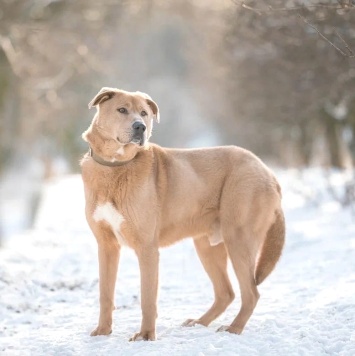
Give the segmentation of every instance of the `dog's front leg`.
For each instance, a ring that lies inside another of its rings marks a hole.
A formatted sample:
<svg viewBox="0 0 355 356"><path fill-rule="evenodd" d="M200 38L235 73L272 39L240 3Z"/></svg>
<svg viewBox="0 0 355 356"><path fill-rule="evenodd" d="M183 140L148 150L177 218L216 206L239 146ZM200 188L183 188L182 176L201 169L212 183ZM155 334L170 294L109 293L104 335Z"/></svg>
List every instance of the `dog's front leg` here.
<svg viewBox="0 0 355 356"><path fill-rule="evenodd" d="M112 331L112 313L114 309L114 299L115 285L118 267L120 252L120 246L116 238L110 230L107 228L104 234L95 234L98 244L99 270L100 301L100 313L98 325L92 332L90 336L105 335L109 335Z"/></svg>
<svg viewBox="0 0 355 356"><path fill-rule="evenodd" d="M156 336L155 327L156 327L157 309L158 279L159 271L159 251L158 246L145 246L147 245L139 247L141 248L136 252L139 261L141 280L141 300L142 318L141 329L139 333L134 334L130 341L147 340L155 340Z"/></svg>

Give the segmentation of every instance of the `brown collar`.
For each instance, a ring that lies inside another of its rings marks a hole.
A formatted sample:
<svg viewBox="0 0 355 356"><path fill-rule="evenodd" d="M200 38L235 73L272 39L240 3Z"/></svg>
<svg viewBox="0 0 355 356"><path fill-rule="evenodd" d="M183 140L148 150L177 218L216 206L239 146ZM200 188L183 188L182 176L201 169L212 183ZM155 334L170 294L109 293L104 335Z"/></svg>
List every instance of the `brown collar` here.
<svg viewBox="0 0 355 356"><path fill-rule="evenodd" d="M93 160L99 164L110 167L115 167L122 166L132 161L133 159L126 161L115 161L113 162L104 160L104 159L99 156L95 154L91 147L89 147L89 156L93 158Z"/></svg>

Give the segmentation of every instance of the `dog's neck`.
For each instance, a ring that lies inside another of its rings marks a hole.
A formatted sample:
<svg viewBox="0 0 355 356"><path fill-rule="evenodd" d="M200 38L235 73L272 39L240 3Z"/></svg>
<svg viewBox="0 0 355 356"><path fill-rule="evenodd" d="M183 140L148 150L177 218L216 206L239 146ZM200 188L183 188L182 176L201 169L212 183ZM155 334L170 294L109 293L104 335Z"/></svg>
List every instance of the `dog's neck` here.
<svg viewBox="0 0 355 356"><path fill-rule="evenodd" d="M104 166L113 167L123 166L127 164L132 161L134 157L132 159L125 161L116 161L118 160L113 161L109 161L105 160L101 157L95 153L91 147L89 147L89 156L97 163Z"/></svg>

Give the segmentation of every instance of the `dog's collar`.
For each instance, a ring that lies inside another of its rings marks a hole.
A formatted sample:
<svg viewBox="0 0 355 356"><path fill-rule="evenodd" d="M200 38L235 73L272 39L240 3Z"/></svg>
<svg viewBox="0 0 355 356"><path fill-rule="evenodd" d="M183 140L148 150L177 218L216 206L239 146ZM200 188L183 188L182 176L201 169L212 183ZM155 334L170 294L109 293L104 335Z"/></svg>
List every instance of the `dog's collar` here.
<svg viewBox="0 0 355 356"><path fill-rule="evenodd" d="M112 161L114 162L104 160L104 159L97 155L95 153L92 149L93 148L89 147L89 156L93 158L94 161L101 165L107 166L110 167L116 167L125 165L130 162L132 161L132 159L127 161Z"/></svg>

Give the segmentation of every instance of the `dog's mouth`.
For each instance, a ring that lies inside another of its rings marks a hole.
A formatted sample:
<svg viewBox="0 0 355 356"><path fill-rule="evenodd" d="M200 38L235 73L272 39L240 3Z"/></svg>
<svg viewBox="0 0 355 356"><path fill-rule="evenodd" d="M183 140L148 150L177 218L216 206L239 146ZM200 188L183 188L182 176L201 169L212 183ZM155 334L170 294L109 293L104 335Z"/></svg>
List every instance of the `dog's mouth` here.
<svg viewBox="0 0 355 356"><path fill-rule="evenodd" d="M144 137L140 138L135 138L130 142L140 146L144 146L145 141Z"/></svg>
<svg viewBox="0 0 355 356"><path fill-rule="evenodd" d="M143 137L139 138L135 137L136 138L132 138L132 140L126 143L124 143L117 138L117 141L121 143L121 144L125 144L132 143L140 146L144 146L145 142L145 138Z"/></svg>
<svg viewBox="0 0 355 356"><path fill-rule="evenodd" d="M143 136L139 137L133 137L131 141L129 142L135 144L136 144L140 146L144 146L145 142L145 137Z"/></svg>
<svg viewBox="0 0 355 356"><path fill-rule="evenodd" d="M144 138L144 135L139 137L135 136L134 135L130 141L124 141L122 140L118 137L116 138L119 143L124 145L127 144L132 143L140 146L144 146L144 145L146 141L145 136Z"/></svg>

